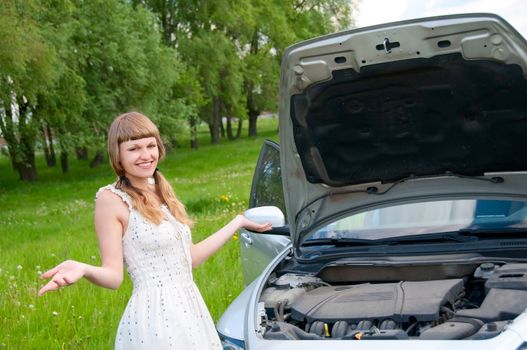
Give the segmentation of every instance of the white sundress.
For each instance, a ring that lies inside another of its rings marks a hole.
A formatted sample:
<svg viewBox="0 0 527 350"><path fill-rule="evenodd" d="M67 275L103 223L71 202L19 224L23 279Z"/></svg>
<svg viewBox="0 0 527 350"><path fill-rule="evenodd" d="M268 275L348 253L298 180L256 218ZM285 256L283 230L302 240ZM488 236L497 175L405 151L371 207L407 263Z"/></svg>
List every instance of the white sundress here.
<svg viewBox="0 0 527 350"><path fill-rule="evenodd" d="M128 226L122 241L125 266L133 282L133 291L119 324L115 342L115 350L154 349L158 350L169 349L201 350L212 349L222 349L214 324L203 299L193 280L190 251L191 237L189 226L178 222L165 205L161 207L165 215L165 220L158 225L152 223L143 217L132 205L131 197L111 184L99 189L97 196L104 190L109 190L119 196L128 205L130 212Z"/></svg>

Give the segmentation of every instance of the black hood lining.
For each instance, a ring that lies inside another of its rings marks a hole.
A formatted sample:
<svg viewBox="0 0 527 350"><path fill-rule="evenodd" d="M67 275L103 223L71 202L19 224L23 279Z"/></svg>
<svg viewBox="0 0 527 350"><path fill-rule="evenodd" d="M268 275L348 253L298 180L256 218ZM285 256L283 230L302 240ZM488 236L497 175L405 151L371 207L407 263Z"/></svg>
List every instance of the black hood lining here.
<svg viewBox="0 0 527 350"><path fill-rule="evenodd" d="M391 182L410 176L430 176L450 172L470 176L482 175L486 172L511 171L527 171L527 85L520 66L502 64L496 61L464 60L460 54L450 54L427 59L423 58L363 67L359 73L351 69L334 71L332 80L311 86L302 94L291 96L291 115L295 142L308 182L323 183L333 186L341 186L378 181Z"/></svg>

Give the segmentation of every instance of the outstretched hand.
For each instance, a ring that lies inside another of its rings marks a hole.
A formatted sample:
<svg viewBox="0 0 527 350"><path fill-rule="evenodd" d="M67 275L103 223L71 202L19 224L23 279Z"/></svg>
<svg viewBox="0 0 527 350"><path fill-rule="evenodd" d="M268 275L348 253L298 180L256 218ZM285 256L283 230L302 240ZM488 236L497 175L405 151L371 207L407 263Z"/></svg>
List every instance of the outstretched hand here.
<svg viewBox="0 0 527 350"><path fill-rule="evenodd" d="M272 229L272 225L271 223L267 223L259 224L246 218L246 217L242 215L238 215L237 218L239 220L240 224L240 228L244 228L250 231L257 232L263 232L268 231Z"/></svg>
<svg viewBox="0 0 527 350"><path fill-rule="evenodd" d="M44 279L51 278L51 280L39 290L38 295L40 296L49 291L55 291L61 288L61 287L68 286L76 282L84 276L85 272L85 264L72 260L68 260L63 262L55 267L43 273L40 277Z"/></svg>

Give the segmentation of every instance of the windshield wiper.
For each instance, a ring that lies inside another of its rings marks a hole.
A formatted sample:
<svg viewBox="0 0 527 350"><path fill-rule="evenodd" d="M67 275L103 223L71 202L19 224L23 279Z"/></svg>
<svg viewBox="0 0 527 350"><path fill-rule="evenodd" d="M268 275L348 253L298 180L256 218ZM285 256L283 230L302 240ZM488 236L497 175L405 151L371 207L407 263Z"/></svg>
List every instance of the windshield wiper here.
<svg viewBox="0 0 527 350"><path fill-rule="evenodd" d="M455 232L459 235L477 237L487 237L493 235L499 238L499 236L510 236L510 234L516 235L518 234L527 233L527 227L503 227L499 228L487 227L489 228L478 226L472 226L474 227L469 227L461 229Z"/></svg>
<svg viewBox="0 0 527 350"><path fill-rule="evenodd" d="M470 227L455 231L427 234L411 235L372 240L373 239L343 238L333 238L306 240L302 244L302 246L330 245L337 246L354 246L377 245L394 245L410 243L425 243L445 241L451 241L463 243L468 242L474 242L486 238L500 239L501 238L510 238L510 234L527 233L527 228L499 228L491 229L476 227Z"/></svg>
<svg viewBox="0 0 527 350"><path fill-rule="evenodd" d="M350 246L395 245L413 242L414 243L418 242L420 243L434 241L452 241L461 242L476 241L480 238L473 236L461 236L454 233L442 233L440 234L430 234L387 238L374 240L370 239L336 238L307 240L302 243L302 246L332 245L335 246Z"/></svg>
<svg viewBox="0 0 527 350"><path fill-rule="evenodd" d="M303 242L301 246L318 246L322 245L343 246L351 246L374 245L379 245L386 244L384 240L357 239L347 238L325 238L321 239L310 239Z"/></svg>

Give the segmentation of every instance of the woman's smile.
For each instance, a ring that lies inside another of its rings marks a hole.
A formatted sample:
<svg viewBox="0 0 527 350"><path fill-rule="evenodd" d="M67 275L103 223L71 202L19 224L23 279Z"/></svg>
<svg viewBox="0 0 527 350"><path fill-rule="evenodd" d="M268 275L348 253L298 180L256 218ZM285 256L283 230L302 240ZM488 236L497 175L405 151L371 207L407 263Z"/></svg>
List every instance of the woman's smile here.
<svg viewBox="0 0 527 350"><path fill-rule="evenodd" d="M139 139L122 142L119 146L119 155L120 163L126 175L130 180L134 184L141 187L140 183L145 181L153 175L159 159L159 151L155 137L148 137Z"/></svg>

